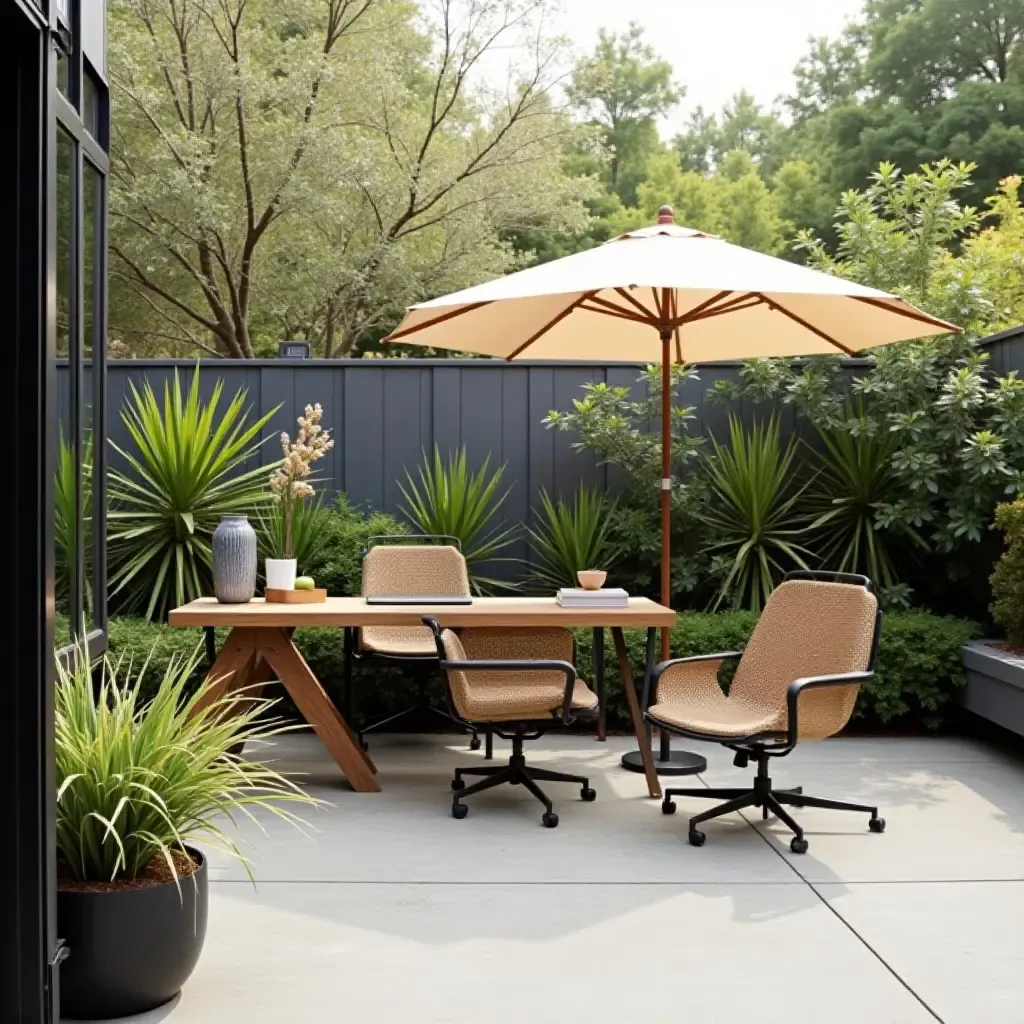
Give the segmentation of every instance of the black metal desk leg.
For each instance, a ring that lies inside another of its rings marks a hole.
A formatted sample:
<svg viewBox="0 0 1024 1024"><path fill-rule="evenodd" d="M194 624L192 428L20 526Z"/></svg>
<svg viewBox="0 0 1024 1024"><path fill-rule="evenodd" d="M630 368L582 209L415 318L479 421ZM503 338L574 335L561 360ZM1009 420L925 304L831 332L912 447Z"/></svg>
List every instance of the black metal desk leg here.
<svg viewBox="0 0 1024 1024"><path fill-rule="evenodd" d="M354 728L354 720L353 716L354 702L352 679L352 667L354 647L354 630L350 627L344 627L343 659L344 715L347 722Z"/></svg>
<svg viewBox="0 0 1024 1024"><path fill-rule="evenodd" d="M604 627L594 627L592 645L595 683L599 699L598 740L604 742L607 737L607 699L604 657Z"/></svg>
<svg viewBox="0 0 1024 1024"><path fill-rule="evenodd" d="M707 767L706 759L701 755L685 751L672 751L669 732L661 730L658 755L653 759L657 775L676 776L695 774L705 771ZM645 671L641 713L646 713L652 699L651 689L653 670L655 666L657 630L648 628L647 634ZM633 772L644 772L640 750L635 750L623 755L621 762L622 767ZM651 743L652 731L650 723L645 723L647 742Z"/></svg>

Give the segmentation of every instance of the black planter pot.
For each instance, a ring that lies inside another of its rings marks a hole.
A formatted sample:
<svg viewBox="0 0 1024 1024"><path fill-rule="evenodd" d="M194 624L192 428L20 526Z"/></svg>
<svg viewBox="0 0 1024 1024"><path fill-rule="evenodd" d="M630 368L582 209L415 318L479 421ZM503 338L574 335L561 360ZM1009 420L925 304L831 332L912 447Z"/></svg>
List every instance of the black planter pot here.
<svg viewBox="0 0 1024 1024"><path fill-rule="evenodd" d="M201 852L188 849L201 865L192 876L180 879L180 892L173 881L143 888L103 892L58 891L58 933L65 941L70 955L60 968L60 1010L63 1017L80 1020L94 1020L138 1014L168 1001L178 993L198 962L207 929L208 888L207 863Z"/></svg>

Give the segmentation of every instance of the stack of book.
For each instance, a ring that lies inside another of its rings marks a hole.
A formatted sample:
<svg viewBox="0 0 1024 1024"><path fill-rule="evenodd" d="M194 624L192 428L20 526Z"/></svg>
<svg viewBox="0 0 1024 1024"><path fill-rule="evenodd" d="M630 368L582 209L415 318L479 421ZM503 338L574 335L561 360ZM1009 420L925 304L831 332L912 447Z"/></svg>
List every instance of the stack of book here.
<svg viewBox="0 0 1024 1024"><path fill-rule="evenodd" d="M618 588L612 588L593 590L587 590L575 588L562 588L557 593L556 600L560 606L570 608L618 608L629 607L629 595L625 590Z"/></svg>

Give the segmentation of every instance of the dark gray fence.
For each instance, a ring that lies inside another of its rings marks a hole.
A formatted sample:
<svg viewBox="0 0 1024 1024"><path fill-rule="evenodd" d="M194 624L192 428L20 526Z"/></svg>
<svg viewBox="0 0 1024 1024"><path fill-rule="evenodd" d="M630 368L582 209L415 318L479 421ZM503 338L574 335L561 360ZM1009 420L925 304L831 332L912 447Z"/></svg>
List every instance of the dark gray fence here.
<svg viewBox="0 0 1024 1024"><path fill-rule="evenodd" d="M541 422L551 409L568 409L586 381L598 381L639 388L640 366L501 362L485 360L411 360L202 361L201 390L207 398L222 379L225 404L238 388L245 388L253 415L280 407L262 431L265 441L253 465L272 462L280 455L276 437L284 430L295 436L296 422L306 403L322 403L325 425L333 430L336 447L317 468L327 480L324 489L328 496L343 490L354 503L397 512L401 502L400 485L436 444L444 453L464 445L474 468L490 456L491 466L506 464L505 481L510 490L504 509L508 522L526 522L542 487L552 494L570 495L581 482L612 494L622 485L621 474L587 454L573 451L571 434L547 429ZM196 364L187 360L112 360L108 368L108 439L124 448L128 439L119 413L132 385L148 381L159 396L176 371L187 385ZM708 401L707 393L717 380L736 377L736 363L700 366L699 378L686 382L678 401L696 408L695 433L723 432L728 411ZM58 407L66 410L67 367L59 368ZM512 554L524 558L527 552L523 542ZM112 466L121 460L111 451Z"/></svg>
<svg viewBox="0 0 1024 1024"><path fill-rule="evenodd" d="M581 482L613 494L622 484L621 474L587 454L573 451L571 434L547 429L541 422L551 409L567 410L585 382L598 381L639 388L640 365L408 359L404 360L202 361L201 390L208 397L218 379L223 380L225 404L238 388L245 388L253 414L280 407L263 430L265 442L253 464L270 463L280 455L276 438L283 429L294 435L296 418L307 403L322 403L325 425L333 430L337 445L319 466L328 496L343 490L354 503L397 513L401 500L400 483L421 464L423 454L437 445L444 453L464 445L474 468L490 455L492 465L507 464L505 480L510 490L504 509L508 522L526 522L542 487L550 493L569 495ZM108 367L108 438L122 447L128 438L119 413L132 384L148 380L159 395L176 370L187 384L196 364L187 360L113 360ZM699 365L697 377L684 383L678 401L695 408L694 434L723 436L730 410L710 401L707 394L718 380L737 378L738 363ZM1002 374L1016 368L1024 372L1024 328L985 339L993 369ZM66 410L67 366L58 368L58 408ZM786 408L782 424L785 433L795 430L795 414ZM864 363L851 359L845 370L852 377ZM744 402L736 412L749 421L753 410ZM513 555L526 557L525 543Z"/></svg>

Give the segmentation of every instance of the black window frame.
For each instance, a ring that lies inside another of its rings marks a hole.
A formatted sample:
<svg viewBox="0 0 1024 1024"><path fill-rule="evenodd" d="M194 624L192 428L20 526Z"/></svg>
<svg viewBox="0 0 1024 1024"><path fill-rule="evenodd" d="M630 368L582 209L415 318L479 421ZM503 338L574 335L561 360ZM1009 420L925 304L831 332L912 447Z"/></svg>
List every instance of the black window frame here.
<svg viewBox="0 0 1024 1024"><path fill-rule="evenodd" d="M54 466L56 423L56 133L59 126L76 141L77 209L81 209L82 160L91 160L106 187L109 102L103 77L91 69L102 95L99 140L86 134L76 107L59 93L56 77L58 44L69 48L69 75L81 83L86 63L82 54L78 0L68 0L69 24L57 24L56 0L0 0L0 74L8 116L8 149L0 173L0 289L9 326L7 343L0 351L6 391L0 407L0 428L5 436L8 471L15 477L7 501L0 505L0 526L8 539L10 571L17 587L7 601L6 685L0 687L0 775L5 780L8 808L4 843L0 843L0 1022L51 1024L59 1013L59 966L62 956L56 913L56 874L54 724ZM94 492L96 627L88 636L90 649L98 654L105 645L104 515L105 501L105 410L106 252L95 263L94 403L100 403L94 422L98 488ZM105 248L105 201L96 214ZM82 283L77 282L73 294L82 302ZM84 254L77 242L79 266Z"/></svg>
<svg viewBox="0 0 1024 1024"><path fill-rule="evenodd" d="M73 231L68 372L69 417L77 460L76 509L82 510L84 432L82 411L85 371L83 355L84 339L85 252L84 203L85 161L97 172L100 183L92 264L93 284L91 386L93 439L91 555L92 561L93 619L83 638L78 634L85 612L85 555L84 516L78 515L75 549L77 559L71 589L69 619L73 639L86 641L90 657L99 657L107 648L106 470L107 466L106 438L107 224L109 157L109 94L103 76L88 62L81 45L81 0L67 0L70 25L63 28L54 5L51 12L52 52L50 58L50 97L53 113L47 130L50 141L52 184L48 195L56 196L56 133L61 130L73 141L71 220ZM97 140L83 119L86 76L96 88L99 128ZM55 203L48 203L47 233L50 280L56 280L57 223ZM64 96L57 87L58 50L69 46L69 94ZM58 656L67 661L75 649L73 644L58 650ZM54 376L48 391L56 396L56 359L50 361ZM55 335L49 350L54 353Z"/></svg>

